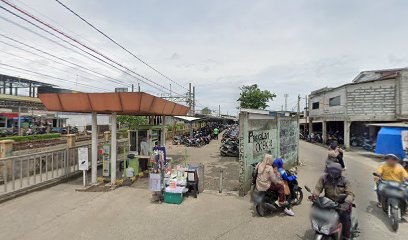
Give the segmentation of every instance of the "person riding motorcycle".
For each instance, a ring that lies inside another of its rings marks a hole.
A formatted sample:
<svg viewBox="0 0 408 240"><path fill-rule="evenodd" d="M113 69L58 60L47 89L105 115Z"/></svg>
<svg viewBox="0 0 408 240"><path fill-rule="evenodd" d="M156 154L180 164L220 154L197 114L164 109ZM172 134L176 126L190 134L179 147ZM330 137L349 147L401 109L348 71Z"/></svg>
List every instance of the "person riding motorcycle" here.
<svg viewBox="0 0 408 240"><path fill-rule="evenodd" d="M334 141L330 144L328 152L327 164L329 164L331 162L339 163L343 169L346 169L343 158L344 152L344 150L339 147L337 141Z"/></svg>
<svg viewBox="0 0 408 240"><path fill-rule="evenodd" d="M273 165L276 165L280 174L281 178L286 181L291 181L296 180L296 176L288 176L284 168L283 167L283 160L282 158L278 158L274 160Z"/></svg>
<svg viewBox="0 0 408 240"><path fill-rule="evenodd" d="M342 176L342 172L343 170L340 164L332 162L333 163L329 163L326 169L326 173L320 177L313 193L313 200L317 199L320 194L324 191L325 197L332 199L332 200L340 203L340 209L339 213L341 222L343 226L342 235L344 239L351 239L351 225L352 223L351 218L352 208L352 204L354 200L354 194L350 183L346 177ZM341 194L346 194L346 198L344 200L339 198Z"/></svg>
<svg viewBox="0 0 408 240"><path fill-rule="evenodd" d="M278 177L278 170L275 165L275 170L272 165L273 157L269 154L265 154L264 158L262 162L258 164L257 169L256 189L261 192L270 191L274 191L278 193L279 197L279 204L282 206L288 205L284 191L284 187L283 182ZM284 211L287 215L293 216L294 215L293 211L288 208L285 208Z"/></svg>
<svg viewBox="0 0 408 240"><path fill-rule="evenodd" d="M376 171L379 176L381 176L382 180L387 181L403 182L408 180L408 174L406 170L399 164L400 160L396 155L392 154L389 154L384 157L385 161L385 164L381 165ZM382 209L381 194L384 189L384 184L379 181L381 177L374 176L374 180L377 184L377 197L378 201L377 206Z"/></svg>

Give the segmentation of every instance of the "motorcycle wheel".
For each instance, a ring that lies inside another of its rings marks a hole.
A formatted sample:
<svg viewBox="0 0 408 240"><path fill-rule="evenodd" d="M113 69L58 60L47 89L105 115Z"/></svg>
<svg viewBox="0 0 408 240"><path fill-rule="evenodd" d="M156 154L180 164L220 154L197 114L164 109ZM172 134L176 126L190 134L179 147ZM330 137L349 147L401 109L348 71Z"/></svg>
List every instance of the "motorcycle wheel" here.
<svg viewBox="0 0 408 240"><path fill-rule="evenodd" d="M268 214L268 210L265 207L263 203L259 203L261 204L257 204L255 208L256 208L256 213L257 211L258 216L263 217L264 217Z"/></svg>
<svg viewBox="0 0 408 240"><path fill-rule="evenodd" d="M296 197L296 201L293 202L294 207L295 206L300 205L303 199L303 193L301 189L296 189L295 192Z"/></svg>
<svg viewBox="0 0 408 240"><path fill-rule="evenodd" d="M398 209L392 208L391 211L391 218L392 228L394 232L397 232L399 228L399 220L398 218L400 209Z"/></svg>

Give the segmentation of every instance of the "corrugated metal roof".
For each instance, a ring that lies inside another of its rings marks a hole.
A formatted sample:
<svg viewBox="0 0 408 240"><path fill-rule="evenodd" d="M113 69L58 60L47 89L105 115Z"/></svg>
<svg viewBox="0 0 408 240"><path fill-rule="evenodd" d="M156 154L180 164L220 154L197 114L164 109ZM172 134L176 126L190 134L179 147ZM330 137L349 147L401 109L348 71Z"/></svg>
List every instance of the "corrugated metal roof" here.
<svg viewBox="0 0 408 240"><path fill-rule="evenodd" d="M408 126L408 122L395 122L391 123L370 123L365 125L370 126L387 127L403 127L407 128Z"/></svg>
<svg viewBox="0 0 408 240"><path fill-rule="evenodd" d="M111 93L49 93L39 94L39 97L44 105L49 111L66 112L72 112L89 113L93 112L102 113L111 113L115 112L120 115L138 115L142 116L155 115L173 116L186 115L190 111L188 107L142 92L115 92Z"/></svg>

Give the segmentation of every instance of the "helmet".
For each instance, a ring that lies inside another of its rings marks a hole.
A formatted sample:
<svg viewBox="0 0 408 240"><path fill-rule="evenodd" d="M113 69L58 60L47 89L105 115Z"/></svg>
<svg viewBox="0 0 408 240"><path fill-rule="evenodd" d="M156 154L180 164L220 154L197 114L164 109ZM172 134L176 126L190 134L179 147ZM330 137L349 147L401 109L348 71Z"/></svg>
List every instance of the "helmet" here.
<svg viewBox="0 0 408 240"><path fill-rule="evenodd" d="M397 161L401 161L399 157L394 154L388 154L387 155L386 154L384 158L385 160L392 159Z"/></svg>
<svg viewBox="0 0 408 240"><path fill-rule="evenodd" d="M338 147L338 142L337 141L333 141L332 143L331 141L330 148L334 150Z"/></svg>

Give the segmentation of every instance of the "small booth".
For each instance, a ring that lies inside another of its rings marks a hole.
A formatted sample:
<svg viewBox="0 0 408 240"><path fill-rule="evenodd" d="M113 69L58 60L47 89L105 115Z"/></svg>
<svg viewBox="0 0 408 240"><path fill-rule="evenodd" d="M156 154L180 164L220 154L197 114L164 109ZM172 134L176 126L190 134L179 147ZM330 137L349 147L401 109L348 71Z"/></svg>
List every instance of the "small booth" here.
<svg viewBox="0 0 408 240"><path fill-rule="evenodd" d="M112 186L116 184L117 150L117 115L152 116L176 116L185 115L190 111L188 107L142 92L114 92L112 93L47 93L39 94L40 99L48 111L63 112L86 113L92 113L92 146L91 153L92 159L91 164L91 182L96 184L97 180L98 137L97 130L97 114L111 114L112 119L111 140L111 144L106 146L111 150L106 149L106 152L109 152L109 159L105 159L110 161L110 177ZM151 132L150 140L158 139L158 135L152 133L158 129L145 129ZM159 129L164 129L164 126L160 126ZM161 131L161 137L165 131ZM164 144L164 136L161 143ZM136 137L140 136L138 131ZM135 146L139 146L138 141ZM132 132L129 133L132 137Z"/></svg>

